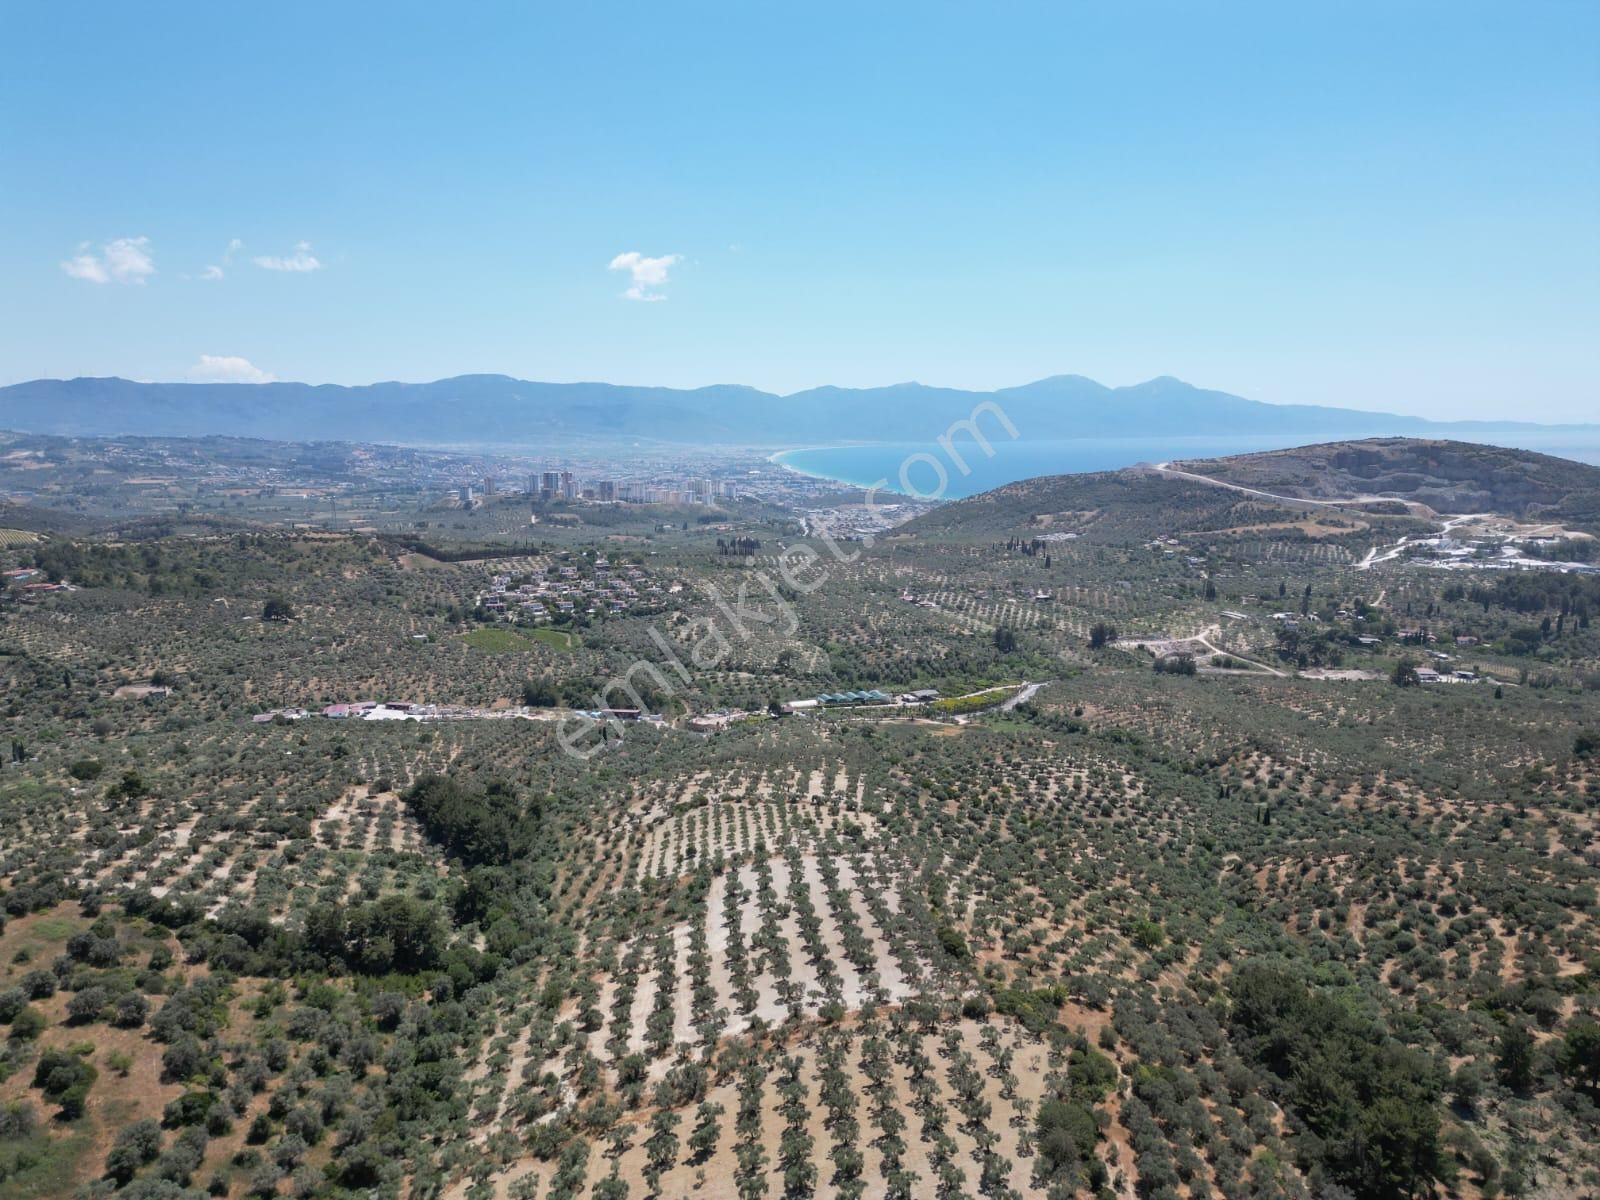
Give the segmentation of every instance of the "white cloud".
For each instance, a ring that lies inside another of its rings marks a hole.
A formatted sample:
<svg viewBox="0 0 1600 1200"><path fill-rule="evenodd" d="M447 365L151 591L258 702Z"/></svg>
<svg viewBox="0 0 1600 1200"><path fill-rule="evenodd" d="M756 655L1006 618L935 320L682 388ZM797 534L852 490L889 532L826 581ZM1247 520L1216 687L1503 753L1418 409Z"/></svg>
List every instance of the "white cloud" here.
<svg viewBox="0 0 1600 1200"><path fill-rule="evenodd" d="M257 367L244 357L238 356L201 354L196 364L187 371L188 378L194 382L229 383L267 383L275 381L275 376Z"/></svg>
<svg viewBox="0 0 1600 1200"><path fill-rule="evenodd" d="M91 251L87 242L79 244L77 256L61 263L61 269L70 277L98 284L104 284L112 282L142 284L147 277L155 273L150 238L141 236L119 238L104 244L98 256Z"/></svg>
<svg viewBox="0 0 1600 1200"><path fill-rule="evenodd" d="M634 251L617 254L609 264L608 269L629 272L632 283L621 295L630 300L646 302L665 300L665 296L654 290L667 284L669 269L682 260L682 255L672 254L655 257L646 256Z"/></svg>
<svg viewBox="0 0 1600 1200"><path fill-rule="evenodd" d="M60 264L63 271L71 277L95 283L107 283L110 279L109 274L102 262L91 253L82 253L72 259L64 261Z"/></svg>
<svg viewBox="0 0 1600 1200"><path fill-rule="evenodd" d="M311 252L310 242L298 242L292 255L285 257L269 255L257 256L252 259L255 265L263 269L275 271L301 273L313 272L322 268L323 264Z"/></svg>
<svg viewBox="0 0 1600 1200"><path fill-rule="evenodd" d="M202 271L199 278L205 281L217 281L225 278L225 268L231 266L235 254L243 248L244 244L240 238L231 238L218 264L209 264Z"/></svg>

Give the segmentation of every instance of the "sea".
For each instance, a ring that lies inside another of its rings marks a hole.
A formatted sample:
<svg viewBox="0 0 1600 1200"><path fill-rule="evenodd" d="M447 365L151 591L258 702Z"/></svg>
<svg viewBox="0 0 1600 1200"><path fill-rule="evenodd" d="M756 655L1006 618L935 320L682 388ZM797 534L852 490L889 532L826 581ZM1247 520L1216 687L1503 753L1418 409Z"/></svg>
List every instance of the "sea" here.
<svg viewBox="0 0 1600 1200"><path fill-rule="evenodd" d="M926 499L958 500L1016 481L1041 476L1113 470L1140 464L1241 454L1342 440L1344 436L1325 434L1226 435L1158 438L1095 438L1048 440L991 440L992 456L965 437L954 442L955 455L936 443L877 443L791 449L772 455L770 460L806 476ZM1483 428L1437 435L1459 440L1530 450L1600 466L1600 432L1590 429L1574 431Z"/></svg>

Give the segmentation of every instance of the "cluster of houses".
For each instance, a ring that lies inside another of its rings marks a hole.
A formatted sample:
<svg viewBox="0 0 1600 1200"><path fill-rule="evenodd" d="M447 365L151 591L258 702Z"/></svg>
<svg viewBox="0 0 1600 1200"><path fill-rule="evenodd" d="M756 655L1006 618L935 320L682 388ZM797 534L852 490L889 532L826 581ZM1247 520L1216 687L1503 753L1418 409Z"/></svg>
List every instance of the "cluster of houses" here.
<svg viewBox="0 0 1600 1200"><path fill-rule="evenodd" d="M53 592L75 590L72 586L64 582L51 582L46 579L43 571L37 568L26 568L20 567L7 570L0 574L0 579L4 580L4 585L17 587L24 595L35 595Z"/></svg>
<svg viewBox="0 0 1600 1200"><path fill-rule="evenodd" d="M823 508L807 508L802 511L808 535L825 537L833 541L850 542L879 535L931 508L930 504L909 500L902 500L892 503L884 502Z"/></svg>
<svg viewBox="0 0 1600 1200"><path fill-rule="evenodd" d="M1424 653L1439 665L1435 667L1419 666L1415 669L1419 683L1452 682L1477 683L1481 677L1473 670L1449 668L1443 665L1454 661L1454 656L1443 651L1427 649ZM1404 640L1423 645L1437 641L1436 637L1425 631L1403 631ZM1476 644L1477 638L1469 637L1455 639L1458 645L1470 646Z"/></svg>
<svg viewBox="0 0 1600 1200"><path fill-rule="evenodd" d="M1478 673L1469 670L1444 668L1443 664L1454 661L1453 656L1442 651L1426 648L1438 641L1438 636L1424 627L1396 629L1394 636L1400 643L1423 647L1425 655L1442 665L1438 667L1419 666L1416 672L1418 680L1423 683L1450 682L1479 682ZM1286 631L1297 631L1303 622L1319 623L1321 619L1316 613L1298 614L1287 612L1272 613L1272 618ZM1357 635L1354 640L1360 646L1372 650L1384 644L1385 638L1372 635ZM1453 640L1458 647L1469 648L1478 645L1478 638L1470 635L1458 635ZM1354 622L1364 622L1366 617L1341 608L1336 614L1338 618ZM1236 615L1231 613L1223 613L1224 617Z"/></svg>
<svg viewBox="0 0 1600 1200"><path fill-rule="evenodd" d="M1281 629L1287 632L1297 632L1301 629L1303 624L1321 624L1321 618L1318 614L1309 612L1304 614L1285 611L1272 613L1271 619L1278 624Z"/></svg>
<svg viewBox="0 0 1600 1200"><path fill-rule="evenodd" d="M1186 548L1176 537L1158 538L1144 544L1145 548L1159 553L1165 558L1174 558ZM1206 558L1190 554L1184 554L1185 561L1189 566L1198 568L1206 566Z"/></svg>
<svg viewBox="0 0 1600 1200"><path fill-rule="evenodd" d="M1316 612L1295 613L1289 610L1271 613L1271 619L1284 629L1292 632L1300 629L1303 624L1321 624L1324 618ZM1366 623L1367 617L1342 607L1334 615L1337 620L1353 623ZM1382 641L1381 637L1361 636L1356 639L1362 645L1375 645ZM1220 615L1237 620L1247 619L1245 614L1232 611L1225 611ZM1401 630L1397 635L1404 641L1415 631Z"/></svg>
<svg viewBox="0 0 1600 1200"><path fill-rule="evenodd" d="M665 588L649 579L642 567L633 564L613 566L604 556L595 559L588 574L569 564L549 569L537 564L518 574L493 574L487 589L478 596L479 608L499 618L536 624L545 623L560 615L609 613L619 614L662 603L668 594L681 591L681 585L673 584Z"/></svg>

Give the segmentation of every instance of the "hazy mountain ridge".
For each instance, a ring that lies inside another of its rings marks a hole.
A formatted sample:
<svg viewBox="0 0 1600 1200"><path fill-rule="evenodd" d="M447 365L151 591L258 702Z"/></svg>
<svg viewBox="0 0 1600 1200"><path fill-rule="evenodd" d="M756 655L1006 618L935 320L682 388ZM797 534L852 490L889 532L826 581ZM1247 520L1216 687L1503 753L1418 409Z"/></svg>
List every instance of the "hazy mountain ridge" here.
<svg viewBox="0 0 1600 1200"><path fill-rule="evenodd" d="M0 388L0 428L72 436L117 435L178 436L237 435L293 440L357 440L443 444L489 441L536 442L565 437L630 436L665 440L784 446L817 442L932 440L985 401L997 404L1023 437L1036 438L1146 436L1153 430L1176 436L1235 433L1371 436L1483 428L1541 428L1530 423L1436 422L1394 414L1317 406L1268 404L1162 377L1115 389L1080 376L1063 375L986 393L908 383L868 389L824 387L782 396L739 385L714 385L696 389L527 381L500 375L465 375L426 383L381 382L368 385L142 383L116 378L41 379Z"/></svg>

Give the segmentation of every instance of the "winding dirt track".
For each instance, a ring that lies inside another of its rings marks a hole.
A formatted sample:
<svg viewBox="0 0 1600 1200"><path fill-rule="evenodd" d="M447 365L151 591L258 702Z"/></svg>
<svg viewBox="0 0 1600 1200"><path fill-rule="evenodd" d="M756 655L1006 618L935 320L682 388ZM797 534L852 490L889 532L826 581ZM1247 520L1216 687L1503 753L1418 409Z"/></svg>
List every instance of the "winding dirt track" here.
<svg viewBox="0 0 1600 1200"><path fill-rule="evenodd" d="M1378 502L1401 504L1416 515L1438 520L1439 514L1423 503L1391 496L1361 495L1336 499L1315 499L1281 495L1174 468L1168 461L1151 465L1156 473L1288 504L1299 504L1322 508L1340 508ZM1368 570L1376 563L1389 561L1401 555L1410 538L1404 537L1390 547L1371 547L1363 559L1355 565L1355 570ZM1488 514L1472 514L1445 521L1441 527L1444 533L1463 521L1477 519Z"/></svg>
<svg viewBox="0 0 1600 1200"><path fill-rule="evenodd" d="M1220 649L1209 638L1214 631L1220 637L1220 626L1212 625L1204 629L1192 639L1209 648L1213 653L1248 665L1280 678L1288 677L1286 673L1260 661L1251 659L1233 651Z"/></svg>
<svg viewBox="0 0 1600 1200"><path fill-rule="evenodd" d="M1149 468L1156 473L1288 504L1301 504L1315 507L1334 508L1371 503L1399 503L1416 512L1431 516L1436 515L1432 509L1418 501L1407 501L1394 496L1362 495L1332 499L1316 499L1282 495L1174 468L1169 461L1154 464Z"/></svg>

